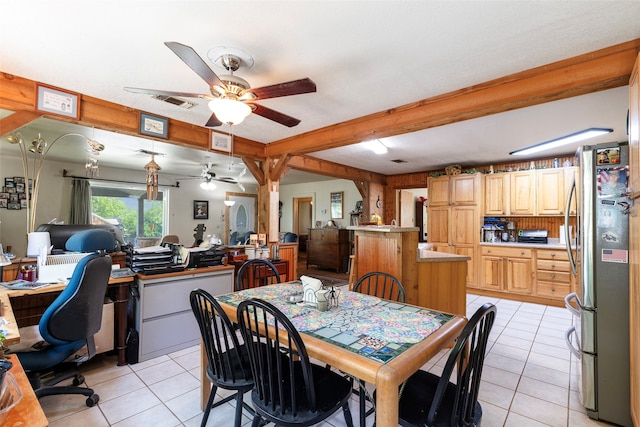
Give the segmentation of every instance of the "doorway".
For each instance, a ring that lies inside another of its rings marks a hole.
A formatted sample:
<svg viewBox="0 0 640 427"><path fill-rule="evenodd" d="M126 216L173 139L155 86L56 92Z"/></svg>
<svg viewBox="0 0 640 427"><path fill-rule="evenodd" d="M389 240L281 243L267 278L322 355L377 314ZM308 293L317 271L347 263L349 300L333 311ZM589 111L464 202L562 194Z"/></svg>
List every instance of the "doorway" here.
<svg viewBox="0 0 640 427"><path fill-rule="evenodd" d="M312 216L313 197L301 197L293 199L293 232L298 234L299 252L306 252L306 243L308 236L308 228L311 228L313 219Z"/></svg>

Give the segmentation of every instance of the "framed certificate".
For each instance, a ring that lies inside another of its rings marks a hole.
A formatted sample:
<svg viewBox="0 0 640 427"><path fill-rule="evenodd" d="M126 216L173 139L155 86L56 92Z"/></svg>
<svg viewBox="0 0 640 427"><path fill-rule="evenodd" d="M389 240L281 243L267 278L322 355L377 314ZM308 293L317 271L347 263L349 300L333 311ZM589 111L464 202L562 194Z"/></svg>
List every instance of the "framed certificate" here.
<svg viewBox="0 0 640 427"><path fill-rule="evenodd" d="M140 113L140 128L139 130L140 134L161 138L168 139L168 119L166 118L154 116L144 113Z"/></svg>

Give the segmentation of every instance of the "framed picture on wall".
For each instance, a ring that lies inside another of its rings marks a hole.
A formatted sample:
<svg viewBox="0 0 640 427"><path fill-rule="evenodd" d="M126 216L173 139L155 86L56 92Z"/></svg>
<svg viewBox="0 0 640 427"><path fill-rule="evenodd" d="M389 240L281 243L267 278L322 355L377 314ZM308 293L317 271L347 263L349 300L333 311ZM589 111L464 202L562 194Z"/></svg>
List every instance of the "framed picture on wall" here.
<svg viewBox="0 0 640 427"><path fill-rule="evenodd" d="M208 211L209 203L208 201L196 200L194 200L194 219L208 219L209 215Z"/></svg>
<svg viewBox="0 0 640 427"><path fill-rule="evenodd" d="M76 93L71 92L36 83L36 110L41 112L54 114L75 119L80 119L80 96Z"/></svg>
<svg viewBox="0 0 640 427"><path fill-rule="evenodd" d="M330 203L331 219L343 219L343 196L344 192L331 192L330 195Z"/></svg>

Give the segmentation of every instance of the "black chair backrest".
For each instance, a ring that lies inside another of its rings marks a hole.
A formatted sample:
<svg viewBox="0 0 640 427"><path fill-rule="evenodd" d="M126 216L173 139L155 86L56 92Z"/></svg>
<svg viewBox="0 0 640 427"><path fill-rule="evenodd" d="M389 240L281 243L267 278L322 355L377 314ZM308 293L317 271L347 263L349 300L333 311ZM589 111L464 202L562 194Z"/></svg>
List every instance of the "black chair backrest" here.
<svg viewBox="0 0 640 427"><path fill-rule="evenodd" d="M456 392L455 401L451 416L450 426L472 425L475 411L488 338L498 310L494 304L486 303L475 312L457 339L447 361L436 390L428 415L427 424L432 426L455 367L457 373L456 382Z"/></svg>
<svg viewBox="0 0 640 427"><path fill-rule="evenodd" d="M268 302L258 299L250 299L240 303L237 310L239 326L249 354L254 381L254 402L257 397L263 407L270 408L271 412L278 412L282 415L290 413L294 418L298 411L298 401L304 401L307 409L317 411L317 405L313 373L306 348L298 332L286 316L278 309ZM304 390L297 389L291 385L304 383ZM289 357L282 357L283 353ZM267 331L264 325L268 325Z"/></svg>
<svg viewBox="0 0 640 427"><path fill-rule="evenodd" d="M190 292L190 304L199 327L208 363L214 377L221 383L231 384L250 381L252 377L250 367L246 363L247 359L246 350L239 342L234 326L219 304L211 294L201 289L196 289Z"/></svg>
<svg viewBox="0 0 640 427"><path fill-rule="evenodd" d="M52 344L62 344L51 340L51 338L69 342L87 338L95 334L101 329L103 304L111 270L111 258L107 255L90 254L79 262L67 287L50 306L51 311L47 310L43 316L46 322L41 322L46 328L49 335L44 338Z"/></svg>
<svg viewBox="0 0 640 427"><path fill-rule="evenodd" d="M296 234L297 233L287 232L284 237L283 242L288 243L297 242L298 240L298 235Z"/></svg>
<svg viewBox="0 0 640 427"><path fill-rule="evenodd" d="M375 296L385 299L405 303L405 290L399 279L390 274L382 272L368 272L357 280L353 288L353 291Z"/></svg>
<svg viewBox="0 0 640 427"><path fill-rule="evenodd" d="M269 285L270 284L281 283L281 279L277 269L270 261L263 259L254 259L246 262L240 267L237 273L235 290L238 291L251 288Z"/></svg>

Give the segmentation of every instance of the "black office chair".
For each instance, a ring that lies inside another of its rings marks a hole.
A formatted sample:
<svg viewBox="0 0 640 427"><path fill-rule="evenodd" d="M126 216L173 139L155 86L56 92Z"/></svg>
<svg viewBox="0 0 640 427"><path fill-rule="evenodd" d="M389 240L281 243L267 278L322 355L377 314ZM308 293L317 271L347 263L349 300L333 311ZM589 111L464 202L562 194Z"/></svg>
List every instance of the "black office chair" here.
<svg viewBox="0 0 640 427"><path fill-rule="evenodd" d="M399 421L402 426L458 427L479 426L482 416L482 408L477 400L488 337L498 310L493 304L487 303L476 311L457 339L440 377L428 372L420 370L411 376L401 388L401 395L399 403ZM449 381L456 368L456 384Z"/></svg>
<svg viewBox="0 0 640 427"><path fill-rule="evenodd" d="M251 414L255 415L254 410L243 401L243 394L252 389L254 385L247 350L244 345L240 344L233 324L215 299L206 290L196 289L190 292L190 303L199 327L207 359L206 375L212 384L211 391L201 424L202 427L206 425L211 409L236 398L235 427L241 426L242 418L242 407L248 409ZM229 390L236 392L213 404L218 387Z"/></svg>
<svg viewBox="0 0 640 427"><path fill-rule="evenodd" d="M281 283L281 279L278 270L270 261L263 259L254 259L246 262L240 267L237 273L235 291L236 291L278 283Z"/></svg>
<svg viewBox="0 0 640 427"><path fill-rule="evenodd" d="M103 229L95 229L75 233L66 242L67 251L96 252L81 259L75 268L67 286L45 311L39 323L40 333L49 346L40 351L16 353L23 367L28 373L31 384L38 398L48 395L69 394L81 394L87 396L86 405L92 408L100 398L92 389L78 386L84 382L84 378L77 369L78 364L92 357L95 353L95 345L93 335L100 330L105 293L111 270L111 257L105 254L106 249L112 250L116 244L113 234ZM64 364L62 363L86 345L88 353L87 357ZM64 380L73 378L72 386L54 386Z"/></svg>
<svg viewBox="0 0 640 427"><path fill-rule="evenodd" d="M405 290L399 279L390 274L383 272L368 272L357 280L353 287L353 291L370 295L393 301L405 303ZM366 401L371 401L374 405L373 399L368 395L364 381L358 380L359 386L357 390L353 391L359 395L360 426L363 427L366 425L366 418L375 412L375 406L366 411Z"/></svg>
<svg viewBox="0 0 640 427"><path fill-rule="evenodd" d="M265 301L251 298L240 303L237 310L240 329L248 351L255 385L252 391L252 401L256 413L251 426L258 427L265 420L279 426L309 426L320 422L342 408L347 426L354 427L348 404L351 393L351 382L347 379L327 368L311 363L304 344L298 332L286 316L273 305ZM275 357L286 353L289 357ZM268 324L268 333L264 330Z"/></svg>

